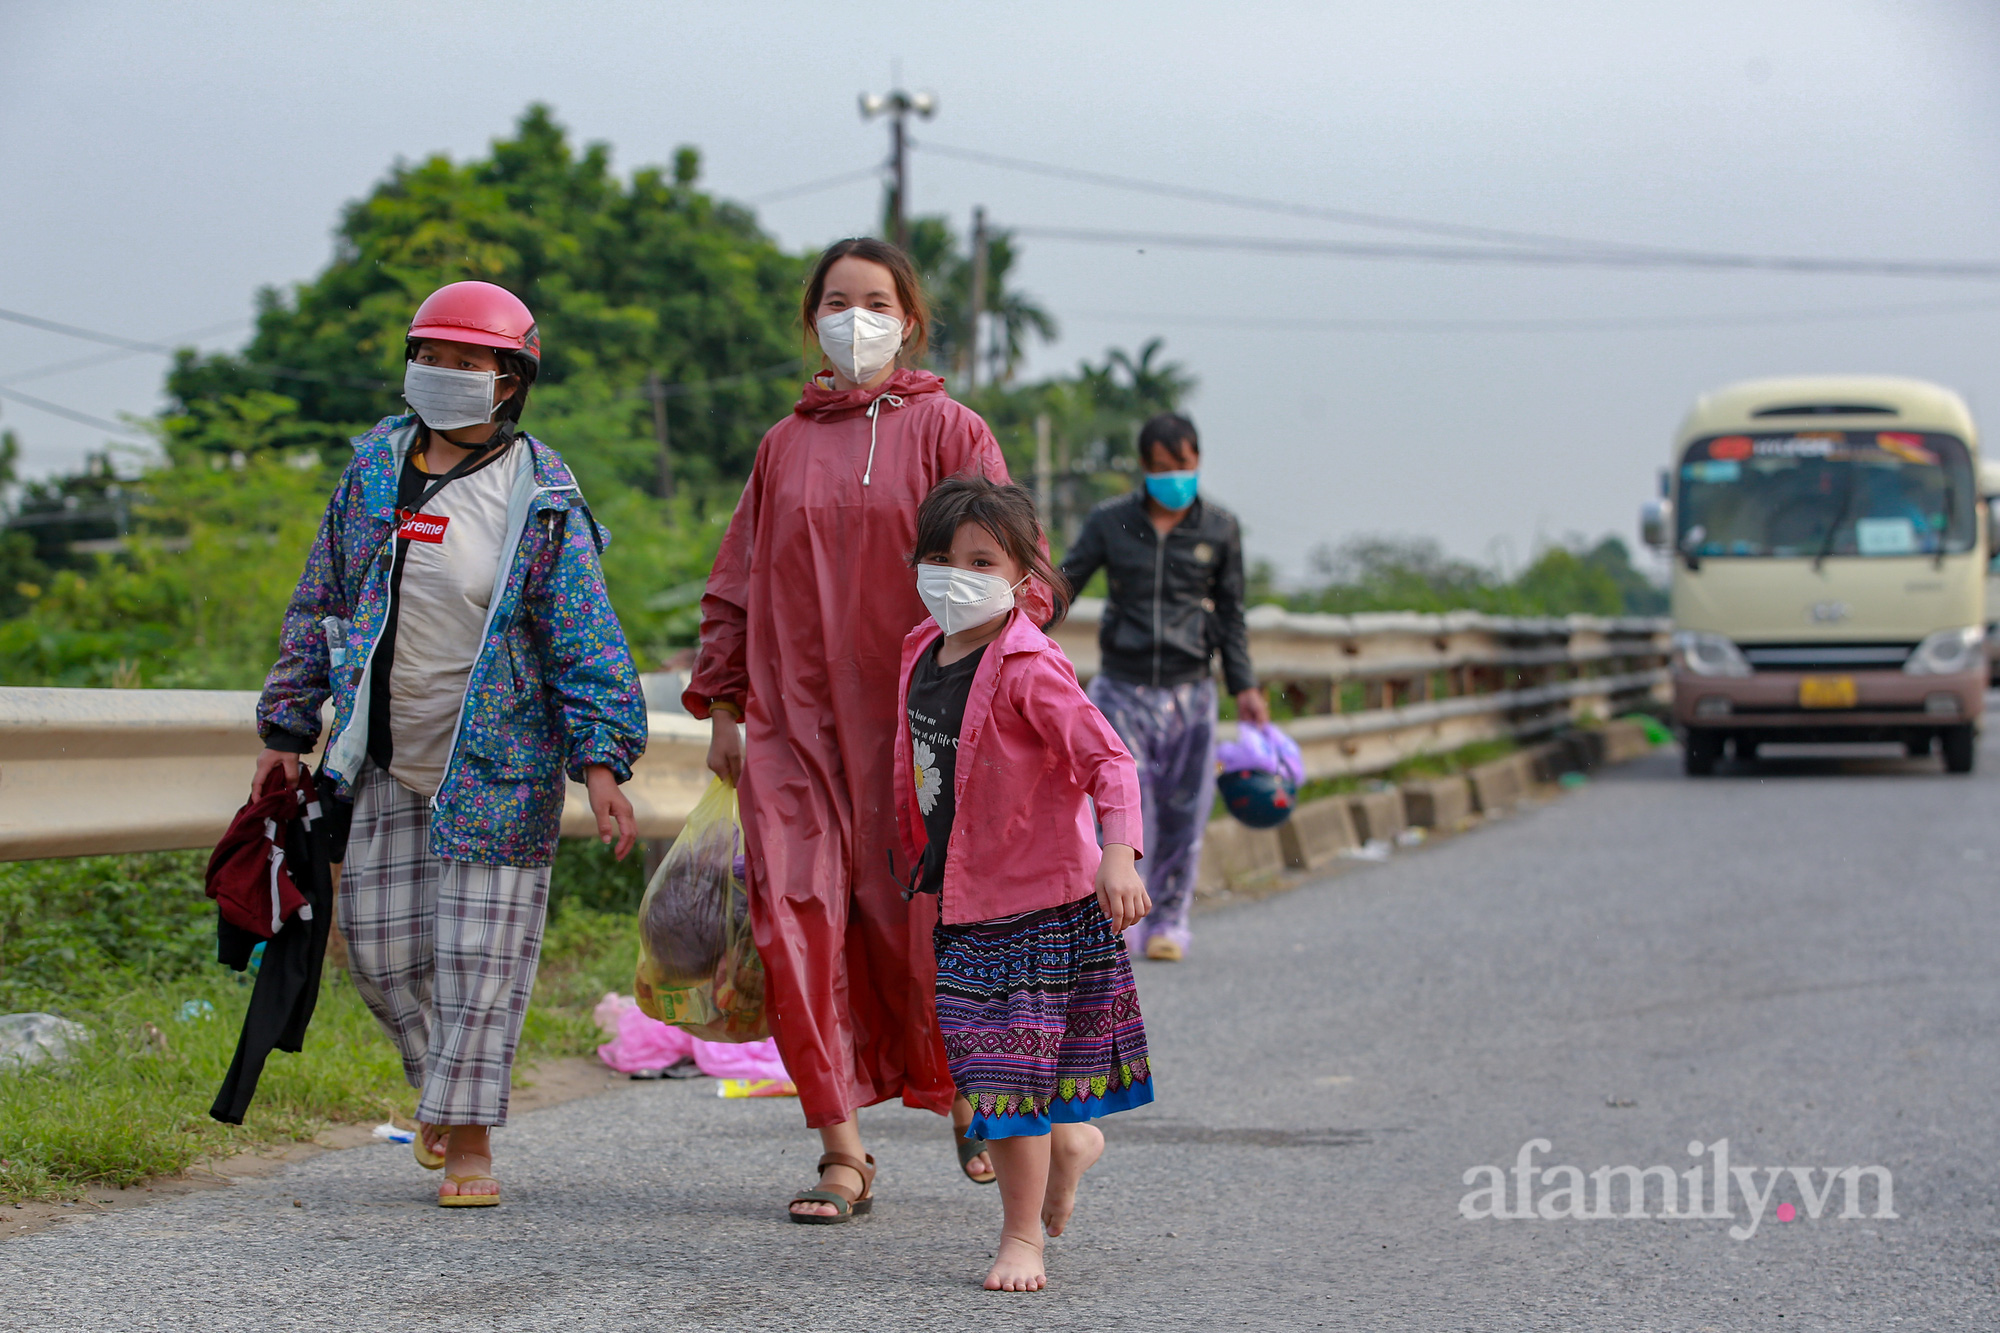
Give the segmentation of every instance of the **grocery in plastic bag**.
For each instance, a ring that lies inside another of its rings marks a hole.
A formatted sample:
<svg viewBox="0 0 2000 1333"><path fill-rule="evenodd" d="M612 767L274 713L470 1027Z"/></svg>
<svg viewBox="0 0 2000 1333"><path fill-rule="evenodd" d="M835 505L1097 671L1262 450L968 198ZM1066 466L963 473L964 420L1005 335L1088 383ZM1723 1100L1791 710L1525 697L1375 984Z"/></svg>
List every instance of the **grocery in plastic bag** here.
<svg viewBox="0 0 2000 1333"><path fill-rule="evenodd" d="M763 1040L771 1034L765 1012L765 973L751 936L743 860L743 841L735 789L715 778L705 792L648 885L639 910L641 949L634 985L639 1009L648 1016L682 1029L706 1041L739 1043Z"/></svg>

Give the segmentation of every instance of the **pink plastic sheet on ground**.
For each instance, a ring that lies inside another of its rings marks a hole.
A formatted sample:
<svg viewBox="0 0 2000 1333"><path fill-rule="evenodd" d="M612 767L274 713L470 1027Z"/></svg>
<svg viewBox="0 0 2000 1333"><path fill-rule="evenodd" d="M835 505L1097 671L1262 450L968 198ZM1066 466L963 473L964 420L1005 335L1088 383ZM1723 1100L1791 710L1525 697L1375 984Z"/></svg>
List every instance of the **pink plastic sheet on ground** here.
<svg viewBox="0 0 2000 1333"><path fill-rule="evenodd" d="M623 1073L662 1069L690 1056L705 1075L729 1079L790 1081L773 1039L739 1044L709 1042L696 1039L682 1029L651 1019L639 1010L633 997L608 993L593 1012L597 1023L614 1038L598 1048L599 1057L611 1069Z"/></svg>

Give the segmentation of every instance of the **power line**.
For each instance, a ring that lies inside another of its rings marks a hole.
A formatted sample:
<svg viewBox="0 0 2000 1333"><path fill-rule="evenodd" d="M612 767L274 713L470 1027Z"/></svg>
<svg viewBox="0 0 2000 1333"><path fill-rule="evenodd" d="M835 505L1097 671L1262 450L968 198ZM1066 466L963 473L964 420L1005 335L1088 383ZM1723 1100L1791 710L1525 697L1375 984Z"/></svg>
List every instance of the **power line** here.
<svg viewBox="0 0 2000 1333"><path fill-rule="evenodd" d="M1358 259L1477 264L1644 269L1693 269L1987 280L2000 279L2000 263L1977 261L1934 261L1879 259L1837 259L1816 257L1714 253L1512 249L1221 235L1206 235L1015 225L1008 229L1016 235L1088 244L1231 251L1273 254L1316 254Z"/></svg>
<svg viewBox="0 0 2000 1333"><path fill-rule="evenodd" d="M11 389L0 387L0 397L61 417L89 426L119 434L149 438L146 432L128 424L112 422L106 419L72 409Z"/></svg>
<svg viewBox="0 0 2000 1333"><path fill-rule="evenodd" d="M742 202L752 206L760 206L814 193L867 179L879 179L883 169L879 166L871 166L799 185L749 197Z"/></svg>
<svg viewBox="0 0 2000 1333"><path fill-rule="evenodd" d="M1340 318L1330 319L1220 316L1127 312L1090 311L1073 313L1065 318L1158 325L1195 325L1305 332L1449 333L1633 331L1746 327L2000 311L2000 300L1987 300L1761 314L1525 319L1412 319Z"/></svg>
<svg viewBox="0 0 2000 1333"><path fill-rule="evenodd" d="M1539 262L1602 263L1641 268L1637 260L1645 257L1674 266L1721 268L1773 268L1791 271L1854 272L1899 276L1979 277L2000 276L2000 264L1935 264L1923 261L1869 260L1850 261L1732 254L1631 242L1608 242L1546 233L1432 221L1365 211L1314 206L1061 166L912 139L911 145L937 154L1006 169L1142 193L1365 227L1513 245L1517 250L1487 252L1507 257L1486 262L1536 262L1520 255L1520 248L1599 256L1596 262L1586 258L1548 259ZM1472 262L1476 249L1459 253L1358 255L1354 257L1419 258ZM1041 231L1046 238L1084 239ZM1031 228L1014 228L1018 234L1036 234ZM1164 245L1176 243L1162 239L1151 243Z"/></svg>
<svg viewBox="0 0 2000 1333"><path fill-rule="evenodd" d="M120 350L48 364L0 377L0 386L18 384L32 379L41 378L110 363L140 355L155 354L149 351L131 350ZM174 342L181 342L201 338L244 326L253 321L245 318L239 318L170 336Z"/></svg>
<svg viewBox="0 0 2000 1333"><path fill-rule="evenodd" d="M95 342L134 352L173 356L180 350L168 344L142 341L47 319L0 307L0 319L87 341ZM339 375L321 371L251 362L243 362L244 369L277 377L383 391L393 391L401 387L387 381Z"/></svg>
<svg viewBox="0 0 2000 1333"><path fill-rule="evenodd" d="M1517 244L1620 251L1656 248L1603 242L1543 233L1430 221L1374 212L1308 205L1061 166L912 139L912 146L940 155L1021 172L1142 193L1386 230Z"/></svg>

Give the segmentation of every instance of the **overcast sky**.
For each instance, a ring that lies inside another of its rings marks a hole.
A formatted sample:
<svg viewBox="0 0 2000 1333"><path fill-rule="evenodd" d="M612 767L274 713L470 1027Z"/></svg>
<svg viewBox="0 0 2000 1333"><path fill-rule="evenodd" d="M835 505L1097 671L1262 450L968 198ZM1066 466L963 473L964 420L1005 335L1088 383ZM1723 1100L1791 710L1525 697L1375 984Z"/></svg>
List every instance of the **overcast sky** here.
<svg viewBox="0 0 2000 1333"><path fill-rule="evenodd" d="M941 104L915 136L946 146L1314 206L1637 244L1793 255L1998 261L2000 43L1992 17L1975 4L1799 0L1248 4L776 5L730 4L117 4L0 0L0 308L152 341L228 324L202 345L241 344L257 287L307 279L327 261L336 214L399 158L478 155L533 100L547 101L577 138L609 141L622 171L698 145L708 189L747 199L878 162L886 130L857 116L855 95L889 87L892 65ZM1030 369L1059 369L1156 334L1202 384L1190 407L1204 437L1204 488L1243 517L1251 550L1298 574L1313 546L1364 532L1430 535L1458 554L1517 566L1547 539L1630 531L1679 418L1698 392L1738 378L1792 372L1873 371L1927 376L2000 413L2000 281L1462 265L1024 240L1018 282L1061 320L1063 336ZM912 206L965 221L979 203L1002 225L1396 242L1422 238L1052 180L916 151ZM100 418L157 409L163 360L149 355L20 381L10 377L103 348L0 322L0 384ZM761 207L764 224L794 248L869 228L880 188L866 180ZM18 431L32 472L70 465L104 432L6 401L0 423Z"/></svg>

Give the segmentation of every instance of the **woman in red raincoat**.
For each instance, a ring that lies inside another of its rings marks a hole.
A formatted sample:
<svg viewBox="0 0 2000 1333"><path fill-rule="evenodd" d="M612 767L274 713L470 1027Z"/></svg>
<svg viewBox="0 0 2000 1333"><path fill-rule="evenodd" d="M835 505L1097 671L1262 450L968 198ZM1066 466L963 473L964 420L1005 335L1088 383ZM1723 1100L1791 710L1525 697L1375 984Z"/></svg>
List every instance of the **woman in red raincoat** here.
<svg viewBox="0 0 2000 1333"><path fill-rule="evenodd" d="M893 1098L943 1114L953 1110L954 1095L933 1010L935 901L901 892L915 868L892 864L898 841L893 760L901 640L926 613L907 569L918 507L935 483L965 470L1007 480L1000 450L982 419L948 397L938 376L912 367L926 348L928 313L915 270L899 248L873 239L849 239L828 248L812 273L801 311L829 366L807 384L791 415L766 433L702 598L701 648L684 700L693 716L713 719L709 768L739 786L753 935L767 970L767 1007L780 1052L825 1150L819 1186L792 1201L793 1221L832 1224L869 1209L874 1171L855 1122L857 1108ZM991 1181L990 1165L975 1151L961 1150L961 1163L974 1179Z"/></svg>

